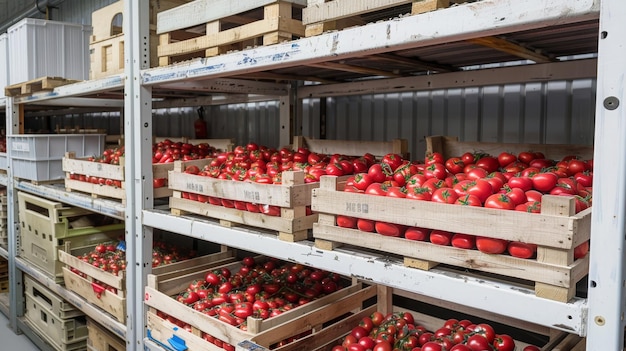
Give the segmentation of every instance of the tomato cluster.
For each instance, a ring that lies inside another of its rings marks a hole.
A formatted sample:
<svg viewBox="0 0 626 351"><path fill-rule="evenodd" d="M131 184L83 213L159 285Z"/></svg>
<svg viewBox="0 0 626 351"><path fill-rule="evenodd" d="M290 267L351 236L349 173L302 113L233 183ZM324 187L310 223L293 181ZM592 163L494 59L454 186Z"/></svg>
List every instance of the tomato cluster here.
<svg viewBox="0 0 626 351"><path fill-rule="evenodd" d="M189 161L190 160L214 157L218 150L206 143L194 144L178 142L173 142L168 139L153 145L153 149L152 164L172 163L177 160ZM125 148L122 146L117 148L111 148L104 150L103 154L99 156L90 156L87 161L116 165L120 165L120 158L124 156ZM69 178L72 179L102 185L112 186L118 188L122 188L122 181L107 178L81 174L71 173ZM167 178L154 178L152 187L156 188L165 187L167 184Z"/></svg>
<svg viewBox="0 0 626 351"><path fill-rule="evenodd" d="M322 270L307 267L302 265L280 261L276 259L268 259L261 262L249 256L242 259L241 266L237 272L233 272L228 268L224 267L207 272L204 279L192 281L186 289L174 298L178 301L195 310L216 318L222 322L234 326L243 330L247 330L247 317L253 317L259 319L267 319L336 291L344 286L345 282L339 275ZM190 331L191 325L160 312L158 316ZM203 337L208 341L220 346L226 343L207 334ZM282 343L290 342L286 340Z"/></svg>
<svg viewBox="0 0 626 351"><path fill-rule="evenodd" d="M2 136L0 139L0 152L4 153L7 152L6 149L6 136Z"/></svg>
<svg viewBox="0 0 626 351"><path fill-rule="evenodd" d="M201 169L194 165L186 167L185 172L191 174L227 180L256 182L262 184L282 184L282 171L304 171L306 183L318 182L322 175L342 176L364 171L375 162L375 157L370 154L366 154L361 157L356 157L337 154L329 155L312 152L306 148L300 148L296 151L286 148L278 150L258 145L254 143L249 143L244 146L237 146L233 152L226 152L218 154L208 165ZM183 198L219 206L274 216L280 216L280 207L270 205L212 197L189 192L182 192ZM310 209L307 209L307 215L310 215Z"/></svg>
<svg viewBox="0 0 626 351"><path fill-rule="evenodd" d="M374 312L371 316L363 318L342 341L342 345L333 346L332 351L466 351L515 351L515 340L507 334L496 334L492 326L486 323L475 324L468 320L449 319L444 322L443 326L434 331L429 331L423 326L415 323L413 315L408 312L391 313L386 316L379 312ZM524 351L532 351L530 347Z"/></svg>
<svg viewBox="0 0 626 351"><path fill-rule="evenodd" d="M124 245L120 245L120 242L109 242L96 245L92 251L77 256L78 259L104 271L117 276L119 273L125 271L127 263L126 261ZM157 240L153 242L152 257L152 267L156 267L193 258L197 253L192 250L183 250L176 246ZM94 280L93 287L95 292L99 295L106 290L116 294L116 289L100 281ZM84 278L88 276L73 266L70 271Z"/></svg>
<svg viewBox="0 0 626 351"><path fill-rule="evenodd" d="M593 170L593 160L584 161L570 155L557 162L546 158L542 153L521 152L518 156L505 152L496 157L481 153L465 153L461 156L444 160L442 154L436 152L427 156L422 164L401 159L399 155L390 154L368 168L367 172L357 173L347 181L343 191L459 205L539 213L543 194L573 196L576 200L576 213L591 206ZM412 240L427 241L440 245L451 245L459 248L476 249L486 253L499 254L508 251L513 257L530 258L536 254L536 245L531 243L511 242L502 239L481 237L465 234L405 226L397 224L339 215L336 220L338 227L357 228L362 231L373 232L388 236L401 237ZM583 257L588 251L589 243L585 242L575 249L575 258Z"/></svg>

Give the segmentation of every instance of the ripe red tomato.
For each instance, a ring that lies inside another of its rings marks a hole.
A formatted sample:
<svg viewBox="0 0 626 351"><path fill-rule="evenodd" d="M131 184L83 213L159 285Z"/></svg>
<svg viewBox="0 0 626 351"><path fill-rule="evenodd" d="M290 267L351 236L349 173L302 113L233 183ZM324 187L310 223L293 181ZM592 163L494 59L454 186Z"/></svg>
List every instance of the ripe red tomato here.
<svg viewBox="0 0 626 351"><path fill-rule="evenodd" d="M500 167L505 167L517 161L517 156L511 153L507 152L501 152L497 157Z"/></svg>
<svg viewBox="0 0 626 351"><path fill-rule="evenodd" d="M587 241L583 243L574 248L574 259L578 259L583 257L586 256L589 251L589 241Z"/></svg>
<svg viewBox="0 0 626 351"><path fill-rule="evenodd" d="M377 221L375 224L375 228L376 232L380 234L385 236L400 237L404 234L404 227L398 224L383 222Z"/></svg>
<svg viewBox="0 0 626 351"><path fill-rule="evenodd" d="M514 177L516 176L512 177L508 180L507 185L512 188L519 188L523 190L523 191L527 191L532 189L533 185L532 179L528 177Z"/></svg>
<svg viewBox="0 0 626 351"><path fill-rule="evenodd" d="M403 162L401 155L392 153L387 153L389 154L384 155L381 161L383 163L389 165L390 168L393 173Z"/></svg>
<svg viewBox="0 0 626 351"><path fill-rule="evenodd" d="M505 239L491 238L478 236L476 239L476 246L478 250L484 253L491 254L500 254L506 251L508 243Z"/></svg>
<svg viewBox="0 0 626 351"><path fill-rule="evenodd" d="M487 177L489 173L491 173L482 168L478 167L468 169L464 170L464 172L467 176L468 179L472 180L481 179Z"/></svg>
<svg viewBox="0 0 626 351"><path fill-rule="evenodd" d="M534 257L536 253L537 248L536 244L525 243L519 242L510 242L508 245L507 250L511 256L526 259Z"/></svg>
<svg viewBox="0 0 626 351"><path fill-rule="evenodd" d="M428 165L424 171L424 175L428 178L434 178L442 180L446 178L447 176L447 172L446 168L443 163L435 163Z"/></svg>
<svg viewBox="0 0 626 351"><path fill-rule="evenodd" d="M474 249L475 247L475 236L473 235L457 233L452 236L451 243L453 247L467 249Z"/></svg>
<svg viewBox="0 0 626 351"><path fill-rule="evenodd" d="M467 340L466 345L473 351L478 351L491 350L491 344L487 339L487 338L482 335L479 334L475 334L470 336Z"/></svg>
<svg viewBox="0 0 626 351"><path fill-rule="evenodd" d="M535 201L527 201L526 203L520 204L515 207L515 210L518 211L530 213L540 213L541 211L541 202Z"/></svg>
<svg viewBox="0 0 626 351"><path fill-rule="evenodd" d="M353 217L341 215L336 215L336 220L337 226L345 228L356 228L357 226L357 219Z"/></svg>
<svg viewBox="0 0 626 351"><path fill-rule="evenodd" d="M514 351L515 349L515 343L514 339L510 336L506 334L497 334L493 342L493 346L495 347L496 351Z"/></svg>
<svg viewBox="0 0 626 351"><path fill-rule="evenodd" d="M430 229L414 227L410 227L404 232L404 237L409 240L424 241L428 240L431 231Z"/></svg>
<svg viewBox="0 0 626 351"><path fill-rule="evenodd" d="M438 343L433 341L428 341L430 342L427 342L421 346L421 351L443 351L443 347L442 345Z"/></svg>
<svg viewBox="0 0 626 351"><path fill-rule="evenodd" d="M433 153L429 153L425 158L425 165L428 165L436 163L444 163L444 158L442 154L438 152L431 152Z"/></svg>
<svg viewBox="0 0 626 351"><path fill-rule="evenodd" d="M452 174L457 174L463 172L463 170L465 166L464 162L458 157L453 157L446 160L445 165L446 169Z"/></svg>
<svg viewBox="0 0 626 351"><path fill-rule="evenodd" d="M519 160L520 161L528 165L533 159L537 158L538 157L534 154L536 153L528 152L520 152L517 157Z"/></svg>
<svg viewBox="0 0 626 351"><path fill-rule="evenodd" d="M367 187L365 191L366 194L378 196L386 196L387 194L388 188L384 185L380 183L374 182Z"/></svg>
<svg viewBox="0 0 626 351"><path fill-rule="evenodd" d="M416 188L407 189L407 191L406 198L409 199L426 201L430 201L432 197L431 189L430 189L426 187L414 187Z"/></svg>
<svg viewBox="0 0 626 351"><path fill-rule="evenodd" d="M448 351L472 351L469 347L463 344L458 344L454 346Z"/></svg>
<svg viewBox="0 0 626 351"><path fill-rule="evenodd" d="M357 173L354 177L354 187L355 187L360 190L366 190L369 185L372 184L373 180L371 176L367 173Z"/></svg>
<svg viewBox="0 0 626 351"><path fill-rule="evenodd" d="M494 193L494 190L489 182L483 179L476 179L470 183L466 193L477 196L482 203L491 195Z"/></svg>
<svg viewBox="0 0 626 351"><path fill-rule="evenodd" d="M534 345L530 345L526 346L523 350L524 351L540 351L542 350L538 347Z"/></svg>
<svg viewBox="0 0 626 351"><path fill-rule="evenodd" d="M535 189L541 192L548 192L554 188L556 184L558 179L557 175L551 172L542 172L544 173L539 173L535 175L531 178L532 180L534 189Z"/></svg>
<svg viewBox="0 0 626 351"><path fill-rule="evenodd" d="M441 230L432 230L429 237L429 241L435 245L450 246L453 233Z"/></svg>
<svg viewBox="0 0 626 351"><path fill-rule="evenodd" d="M433 192L431 199L431 201L441 203L446 203L451 204L455 203L458 198L458 196L454 189L446 187L441 188L437 189Z"/></svg>
<svg viewBox="0 0 626 351"><path fill-rule="evenodd" d="M468 206L472 206L481 207L482 203L478 197L474 195L473 195L468 194L461 196L456 200L455 204Z"/></svg>
<svg viewBox="0 0 626 351"><path fill-rule="evenodd" d="M355 326L351 331L351 335L352 335L358 340L369 335L369 333L364 327L360 326Z"/></svg>
<svg viewBox="0 0 626 351"><path fill-rule="evenodd" d="M494 157L490 156L484 156L477 160L475 163L476 166L485 170L489 173L496 171L497 171L500 166L498 159Z"/></svg>
<svg viewBox="0 0 626 351"><path fill-rule="evenodd" d="M372 350L373 351L392 351L393 349L393 348L390 342L385 340L382 340L376 344Z"/></svg>
<svg viewBox="0 0 626 351"><path fill-rule="evenodd" d="M357 228L362 231L369 232L374 232L375 230L375 222L372 220L360 218L357 221Z"/></svg>
<svg viewBox="0 0 626 351"><path fill-rule="evenodd" d="M491 195L485 200L484 205L485 208L490 208L510 210L514 209L515 207L514 203L508 195L499 193Z"/></svg>

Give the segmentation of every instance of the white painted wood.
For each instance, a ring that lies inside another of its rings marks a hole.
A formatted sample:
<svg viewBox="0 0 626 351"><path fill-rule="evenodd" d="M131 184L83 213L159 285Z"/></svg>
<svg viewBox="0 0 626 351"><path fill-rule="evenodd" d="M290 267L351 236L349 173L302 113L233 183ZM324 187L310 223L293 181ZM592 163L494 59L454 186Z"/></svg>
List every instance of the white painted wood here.
<svg viewBox="0 0 626 351"><path fill-rule="evenodd" d="M339 19L351 16L354 16L395 6L412 3L412 0L373 0L365 1L343 0L336 0L320 4L312 4L309 1L309 6L303 10L303 24L306 25L331 19Z"/></svg>
<svg viewBox="0 0 626 351"><path fill-rule="evenodd" d="M157 34L165 33L180 29L187 28L217 20L226 17L234 15L266 5L278 2L278 0L247 0L243 1L221 0L197 0L192 2L166 11L160 12L157 16ZM302 6L306 6L306 0L280 0L283 2L291 3Z"/></svg>

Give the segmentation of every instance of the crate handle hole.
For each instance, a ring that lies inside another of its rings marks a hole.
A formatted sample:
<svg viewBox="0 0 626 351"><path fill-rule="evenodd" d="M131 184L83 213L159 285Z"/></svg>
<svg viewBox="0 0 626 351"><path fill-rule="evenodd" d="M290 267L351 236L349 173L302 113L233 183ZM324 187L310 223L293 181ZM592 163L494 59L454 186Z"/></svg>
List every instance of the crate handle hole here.
<svg viewBox="0 0 626 351"><path fill-rule="evenodd" d="M40 311L41 313L41 320L46 323L47 323L47 315L44 311Z"/></svg>

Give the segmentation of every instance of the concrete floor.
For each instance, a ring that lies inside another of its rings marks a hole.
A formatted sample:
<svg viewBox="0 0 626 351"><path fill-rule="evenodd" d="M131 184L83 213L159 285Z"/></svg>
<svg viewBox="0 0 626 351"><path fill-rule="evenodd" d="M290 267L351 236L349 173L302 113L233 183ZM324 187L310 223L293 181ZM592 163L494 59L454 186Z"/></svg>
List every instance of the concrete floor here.
<svg viewBox="0 0 626 351"><path fill-rule="evenodd" d="M4 314L0 313L0 340L2 344L0 347L0 349L5 350L35 351L39 351L39 348L32 343L25 335L17 335L10 329L8 320Z"/></svg>

